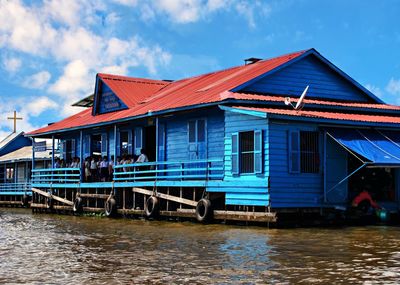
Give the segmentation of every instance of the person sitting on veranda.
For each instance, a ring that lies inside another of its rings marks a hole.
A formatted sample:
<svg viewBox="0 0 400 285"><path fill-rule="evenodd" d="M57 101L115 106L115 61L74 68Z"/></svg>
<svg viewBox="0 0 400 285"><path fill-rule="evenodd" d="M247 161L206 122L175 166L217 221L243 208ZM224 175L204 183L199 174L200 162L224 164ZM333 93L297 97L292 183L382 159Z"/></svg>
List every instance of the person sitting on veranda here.
<svg viewBox="0 0 400 285"><path fill-rule="evenodd" d="M147 155L145 154L145 150L143 147L141 150L141 154L139 156L136 161L136 163L142 163L149 162Z"/></svg>

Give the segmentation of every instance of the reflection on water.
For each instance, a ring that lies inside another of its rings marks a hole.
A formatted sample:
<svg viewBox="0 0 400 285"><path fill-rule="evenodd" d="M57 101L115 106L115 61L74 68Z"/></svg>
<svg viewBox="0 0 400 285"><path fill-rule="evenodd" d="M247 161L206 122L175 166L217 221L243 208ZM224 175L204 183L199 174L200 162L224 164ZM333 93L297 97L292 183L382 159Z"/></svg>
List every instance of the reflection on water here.
<svg viewBox="0 0 400 285"><path fill-rule="evenodd" d="M274 229L237 227L218 225L199 225L191 223L153 222L133 220L44 215L32 215L29 210L0 209L0 283L63 284L250 284L314 283L318 284L341 283L376 283L395 284L400 282L400 230L394 227L368 227L333 229L290 229L278 230Z"/></svg>

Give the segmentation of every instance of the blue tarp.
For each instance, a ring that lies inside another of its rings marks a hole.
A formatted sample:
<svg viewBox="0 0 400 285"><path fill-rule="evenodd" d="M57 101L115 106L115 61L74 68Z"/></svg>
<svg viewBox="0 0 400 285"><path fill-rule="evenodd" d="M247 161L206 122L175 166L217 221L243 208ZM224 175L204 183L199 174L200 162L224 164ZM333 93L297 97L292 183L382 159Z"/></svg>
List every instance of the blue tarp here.
<svg viewBox="0 0 400 285"><path fill-rule="evenodd" d="M400 167L400 132L366 129L330 129L326 132L339 143L350 151L361 157L360 158L369 165L387 167Z"/></svg>

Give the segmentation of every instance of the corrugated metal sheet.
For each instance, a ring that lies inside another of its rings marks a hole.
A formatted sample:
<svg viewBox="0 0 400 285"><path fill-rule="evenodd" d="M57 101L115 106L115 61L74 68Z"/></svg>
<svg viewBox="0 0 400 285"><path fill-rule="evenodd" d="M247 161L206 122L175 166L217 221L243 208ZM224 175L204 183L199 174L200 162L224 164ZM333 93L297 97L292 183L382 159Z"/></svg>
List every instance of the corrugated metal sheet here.
<svg viewBox="0 0 400 285"><path fill-rule="evenodd" d="M387 123L400 124L400 117L390 116L367 115L363 114L354 114L331 112L312 111L306 110L283 109L267 108L261 108L240 106L236 106L232 108L244 110L254 111L261 112L269 114L273 114L289 116L304 117L322 119L326 119L337 120L366 122L377 123Z"/></svg>
<svg viewBox="0 0 400 285"><path fill-rule="evenodd" d="M129 106L129 109L100 115L92 116L91 108L46 127L33 131L29 135L44 133L87 125L102 123L145 114L149 112L159 111L176 108L201 104L221 101L220 93L227 91L290 61L306 52L306 50L274 58L260 61L252 64L240 66L172 82L166 82L162 81L101 74L99 76L116 94L123 102Z"/></svg>
<svg viewBox="0 0 400 285"><path fill-rule="evenodd" d="M390 110L400 110L400 106L393 105L387 104L361 103L342 102L321 100L309 99L304 99L304 104L310 104L330 106L335 106L355 108L375 109ZM221 97L225 99L250 100L268 102L282 102L282 105L284 105L285 96L265 95L260 95L240 93L228 92L224 92ZM296 105L298 98L291 98L292 103Z"/></svg>
<svg viewBox="0 0 400 285"><path fill-rule="evenodd" d="M104 83L108 85L113 92L130 108L131 108L138 104L149 97L149 96L153 95L162 88L169 84L169 82L159 80L155 80L112 75L108 74L103 74L99 73L98 76Z"/></svg>

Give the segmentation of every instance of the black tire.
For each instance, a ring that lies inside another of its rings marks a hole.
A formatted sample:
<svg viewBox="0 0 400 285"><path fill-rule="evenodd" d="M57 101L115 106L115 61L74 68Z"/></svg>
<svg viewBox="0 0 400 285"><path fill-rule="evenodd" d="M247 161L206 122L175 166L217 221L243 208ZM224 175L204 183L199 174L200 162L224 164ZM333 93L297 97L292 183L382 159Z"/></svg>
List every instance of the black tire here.
<svg viewBox="0 0 400 285"><path fill-rule="evenodd" d="M146 200L145 207L145 213L146 217L150 218L154 218L158 216L159 214L159 201L157 197L153 196L151 196Z"/></svg>
<svg viewBox="0 0 400 285"><path fill-rule="evenodd" d="M116 203L116 199L115 201L114 197L111 197L107 199L105 203L105 215L108 217L112 217L116 215L117 210Z"/></svg>
<svg viewBox="0 0 400 285"><path fill-rule="evenodd" d="M79 214L77 213L81 213L83 210L83 201L81 197L76 197L74 201L73 208L73 212Z"/></svg>
<svg viewBox="0 0 400 285"><path fill-rule="evenodd" d="M211 202L209 199L203 198L197 203L196 210L196 220L203 223L211 221L213 214L213 212Z"/></svg>
<svg viewBox="0 0 400 285"><path fill-rule="evenodd" d="M22 207L28 208L29 206L30 197L28 195L24 194L22 197L21 202Z"/></svg>

